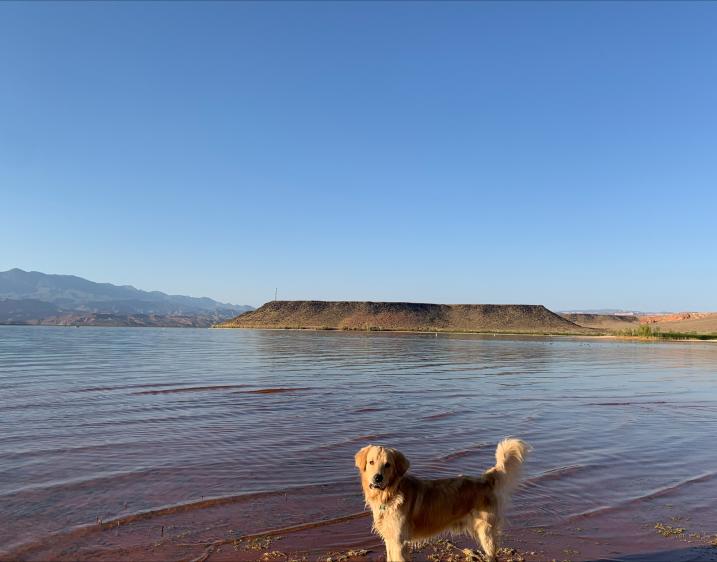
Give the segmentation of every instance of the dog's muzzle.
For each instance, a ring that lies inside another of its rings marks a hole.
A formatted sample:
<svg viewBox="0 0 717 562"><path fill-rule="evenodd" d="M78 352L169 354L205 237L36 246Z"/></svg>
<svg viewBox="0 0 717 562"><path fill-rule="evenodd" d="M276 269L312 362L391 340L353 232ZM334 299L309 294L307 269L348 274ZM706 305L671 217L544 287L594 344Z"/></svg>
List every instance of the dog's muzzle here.
<svg viewBox="0 0 717 562"><path fill-rule="evenodd" d="M373 481L369 484L369 488L373 489L377 489L381 490L384 489L386 484L384 480L383 475L379 474L375 474L373 478Z"/></svg>

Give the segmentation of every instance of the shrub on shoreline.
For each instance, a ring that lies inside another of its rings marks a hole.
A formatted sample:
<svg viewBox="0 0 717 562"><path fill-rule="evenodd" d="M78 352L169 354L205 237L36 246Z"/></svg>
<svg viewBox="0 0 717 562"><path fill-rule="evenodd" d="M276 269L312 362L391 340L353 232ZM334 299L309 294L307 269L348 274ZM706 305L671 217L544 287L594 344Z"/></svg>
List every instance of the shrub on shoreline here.
<svg viewBox="0 0 717 562"><path fill-rule="evenodd" d="M705 334L688 332L662 332L659 327L653 327L648 324L641 324L638 328L620 331L616 335L631 337L635 337L647 339L689 340L717 340L717 334L713 333L709 334Z"/></svg>

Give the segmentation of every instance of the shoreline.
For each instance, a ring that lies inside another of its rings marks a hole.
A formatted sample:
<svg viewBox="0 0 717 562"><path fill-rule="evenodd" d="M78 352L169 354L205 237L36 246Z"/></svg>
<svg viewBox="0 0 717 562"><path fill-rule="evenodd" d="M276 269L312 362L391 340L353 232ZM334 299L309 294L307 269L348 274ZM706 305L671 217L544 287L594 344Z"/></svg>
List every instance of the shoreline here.
<svg viewBox="0 0 717 562"><path fill-rule="evenodd" d="M257 526L250 524L245 532L240 530L248 506L216 498L198 511L182 504L83 525L47 535L37 540L0 552L0 560L35 561L53 559L59 562L80 559L113 562L117 560L146 560L150 562L217 562L282 561L383 562L385 550L381 539L371 531L371 513L367 510L343 513L322 502L322 495L286 500L279 494L268 492L265 499L276 509L284 505L288 513L300 516L279 524L273 517L253 513L261 520ZM619 554L617 559L635 562L690 562L717 558L717 534L692 525L690 519L674 513L670 518L664 513L647 519L630 510L618 513L602 513L587 517L571 526L566 523L536 526L522 519L520 512L514 513L510 520L521 520L504 531L499 552L501 562L546 562L560 560L575 562L598 562ZM442 535L412 547L413 561L456 562L481 560L475 542L467 536ZM318 501L322 510L308 509Z"/></svg>
<svg viewBox="0 0 717 562"><path fill-rule="evenodd" d="M472 335L502 337L526 336L531 337L548 337L582 339L602 339L653 342L717 342L717 334L695 334L691 337L681 337L683 334L679 333L679 337L643 336L633 336L617 334L585 334L538 332L518 332L508 331L502 332L486 331L446 330L376 329L367 329L369 330L319 327L247 327L214 325L207 329L228 330L292 331L303 332L332 332L355 333L376 333L430 335L438 334L453 335Z"/></svg>
<svg viewBox="0 0 717 562"><path fill-rule="evenodd" d="M0 328L8 327L17 328L79 328L102 329L140 329L217 330L247 330L270 331L324 332L405 334L426 335L461 335L488 336L509 338L514 337L568 338L575 339L635 341L648 342L660 342L717 343L717 334L694 334L676 333L674 338L667 333L660 336L635 336L616 334L583 334L542 332L484 331L449 330L373 329L372 330L316 327L237 327L214 325L205 327L187 326L137 326L77 325L48 324L0 324Z"/></svg>
<svg viewBox="0 0 717 562"><path fill-rule="evenodd" d="M594 340L613 340L643 342L702 343L717 343L717 334L692 334L680 332L673 333L667 332L654 336L631 336L620 334L580 334L545 332L526 332L510 331L500 332L485 330L408 330L378 329L374 328L367 330L339 328L293 327L262 327L224 326L216 325L203 327L193 326L106 326L87 324L80 325L72 324L0 324L0 328L70 328L113 329L136 328L148 330L248 330L280 332L292 331L297 332L333 332L352 333L397 334L436 335L442 335L489 336L507 338L516 337L585 339Z"/></svg>

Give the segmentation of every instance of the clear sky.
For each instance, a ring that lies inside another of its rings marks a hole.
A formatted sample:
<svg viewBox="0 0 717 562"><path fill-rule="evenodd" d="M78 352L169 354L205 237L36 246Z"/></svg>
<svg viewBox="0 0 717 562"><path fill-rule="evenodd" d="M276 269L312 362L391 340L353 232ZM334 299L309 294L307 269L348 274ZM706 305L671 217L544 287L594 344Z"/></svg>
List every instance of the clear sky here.
<svg viewBox="0 0 717 562"><path fill-rule="evenodd" d="M384 3L4 3L0 3L0 270L17 267L255 305L271 299L277 286L280 299L398 300L455 303L541 303L554 309L611 307L647 310L717 310L717 3L534 3Z"/></svg>

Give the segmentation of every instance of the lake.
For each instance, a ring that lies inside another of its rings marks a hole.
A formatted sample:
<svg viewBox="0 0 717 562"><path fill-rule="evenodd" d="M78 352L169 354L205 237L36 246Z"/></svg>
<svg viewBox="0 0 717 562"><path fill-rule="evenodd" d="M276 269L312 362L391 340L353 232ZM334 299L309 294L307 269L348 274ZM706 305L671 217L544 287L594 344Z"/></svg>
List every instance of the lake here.
<svg viewBox="0 0 717 562"><path fill-rule="evenodd" d="M657 561L717 560L717 549L710 546L717 528L717 343L620 341L611 339L292 331L110 328L0 327L0 559L252 560L271 550L311 561L327 553L362 548L370 551L364 559L378 560L383 555L364 508L352 455L369 441L397 447L410 458L413 472L424 477L476 474L492 465L496 442L509 434L527 440L534 448L511 510L505 541L529 560L634 560Z"/></svg>

